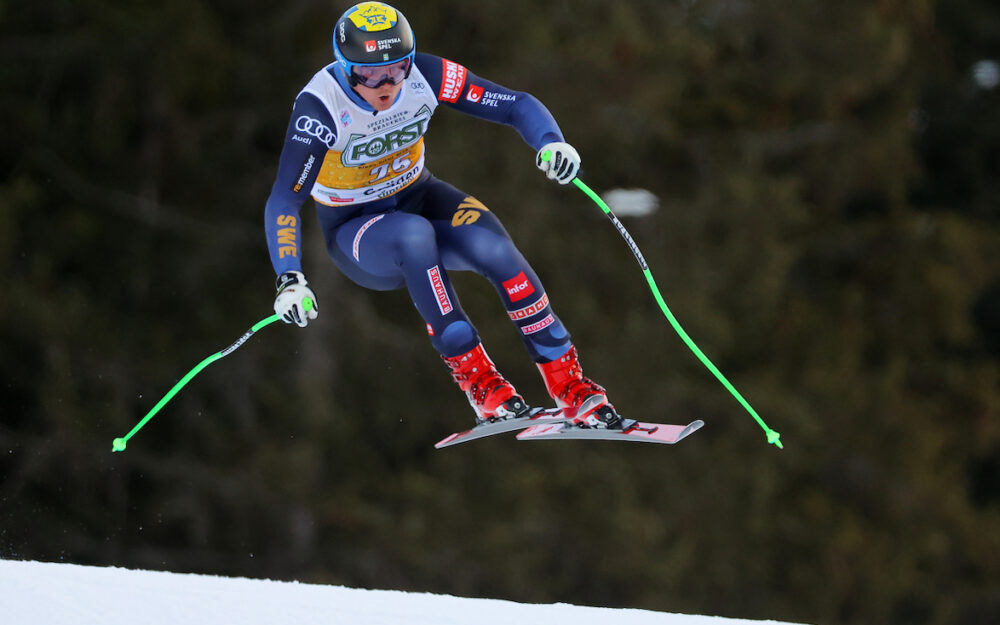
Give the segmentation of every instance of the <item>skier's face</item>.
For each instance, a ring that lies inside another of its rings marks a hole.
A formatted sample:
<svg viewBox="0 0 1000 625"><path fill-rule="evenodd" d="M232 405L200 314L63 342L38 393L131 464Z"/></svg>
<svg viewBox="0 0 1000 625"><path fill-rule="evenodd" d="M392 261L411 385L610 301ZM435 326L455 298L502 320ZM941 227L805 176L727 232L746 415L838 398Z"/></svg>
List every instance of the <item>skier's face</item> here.
<svg viewBox="0 0 1000 625"><path fill-rule="evenodd" d="M351 72L356 91L377 111L385 110L391 106L400 90L403 82L409 74L413 60L408 57L389 64L370 66L365 65L353 67Z"/></svg>
<svg viewBox="0 0 1000 625"><path fill-rule="evenodd" d="M377 111L383 111L388 109L395 101L397 95L402 88L402 83L396 84L385 83L380 86L375 88L370 88L360 84L355 86L356 92L370 105Z"/></svg>

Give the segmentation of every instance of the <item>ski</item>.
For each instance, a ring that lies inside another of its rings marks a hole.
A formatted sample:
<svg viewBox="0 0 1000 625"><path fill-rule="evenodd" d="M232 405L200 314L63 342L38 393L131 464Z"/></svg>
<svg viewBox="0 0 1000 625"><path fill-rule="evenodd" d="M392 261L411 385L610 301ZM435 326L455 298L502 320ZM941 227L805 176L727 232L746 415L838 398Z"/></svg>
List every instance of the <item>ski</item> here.
<svg viewBox="0 0 1000 625"><path fill-rule="evenodd" d="M435 444L438 449L481 438L531 427L559 423L571 418L576 414L575 409L572 415L566 414L563 409L553 408L546 409L536 408L528 412L525 416L480 424L466 431L454 433Z"/></svg>
<svg viewBox="0 0 1000 625"><path fill-rule="evenodd" d="M561 422L549 424L538 424L525 429L517 435L517 440L543 440L564 439L611 440L668 444L674 444L702 427L705 423L698 419L686 425L677 425L642 422L626 419L623 429L614 429L579 427L569 423Z"/></svg>

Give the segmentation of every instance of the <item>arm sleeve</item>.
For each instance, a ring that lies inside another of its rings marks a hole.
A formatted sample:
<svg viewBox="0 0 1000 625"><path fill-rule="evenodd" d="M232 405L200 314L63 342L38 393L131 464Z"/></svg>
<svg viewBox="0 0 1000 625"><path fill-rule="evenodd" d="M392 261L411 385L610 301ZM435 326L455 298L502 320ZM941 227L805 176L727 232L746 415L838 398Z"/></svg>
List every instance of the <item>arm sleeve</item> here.
<svg viewBox="0 0 1000 625"><path fill-rule="evenodd" d="M472 116L513 127L532 148L536 151L549 142L564 140L561 130L550 112L537 98L525 92L514 91L475 75L462 65L438 56L417 52L416 65L424 76L442 104Z"/></svg>
<svg viewBox="0 0 1000 625"><path fill-rule="evenodd" d="M265 207L265 229L267 244L273 268L278 275L287 271L301 271L301 207L309 196L326 153L336 140L336 127L328 110L313 94L303 92L296 99L286 133L285 141L278 164L278 172Z"/></svg>

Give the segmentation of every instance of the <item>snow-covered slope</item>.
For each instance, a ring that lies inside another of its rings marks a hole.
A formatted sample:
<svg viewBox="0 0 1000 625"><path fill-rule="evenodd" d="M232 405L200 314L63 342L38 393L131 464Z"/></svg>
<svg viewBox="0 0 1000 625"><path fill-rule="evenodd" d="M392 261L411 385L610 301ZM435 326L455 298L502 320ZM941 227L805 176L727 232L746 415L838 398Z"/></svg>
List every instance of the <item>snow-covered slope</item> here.
<svg viewBox="0 0 1000 625"><path fill-rule="evenodd" d="M201 625L213 624L256 625L348 624L353 625L543 625L725 625L761 622L702 616L688 616L639 610L584 607L563 604L533 605L501 601L393 591L347 589L342 587L83 566L63 564L0 560L0 623L15 625Z"/></svg>

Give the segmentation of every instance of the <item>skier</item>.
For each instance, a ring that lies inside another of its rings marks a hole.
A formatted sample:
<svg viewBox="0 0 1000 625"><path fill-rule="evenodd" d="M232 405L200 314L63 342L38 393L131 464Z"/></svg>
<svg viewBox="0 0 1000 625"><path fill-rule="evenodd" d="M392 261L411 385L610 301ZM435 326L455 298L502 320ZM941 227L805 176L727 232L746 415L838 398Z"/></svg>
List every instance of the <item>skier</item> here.
<svg viewBox="0 0 1000 625"><path fill-rule="evenodd" d="M569 334L554 312L540 280L517 248L495 214L474 197L434 177L424 166L424 137L435 109L441 104L474 117L512 126L536 152L536 165L557 183L568 184L581 166L579 154L565 139L549 111L531 94L511 90L477 76L459 63L416 51L414 36L403 13L382 2L362 2L347 10L336 23L333 34L334 61L316 73L295 99L275 182L265 207L266 233L271 260L278 277L274 310L285 322L304 327L319 314L316 298L301 270L301 207L308 196L313 197L329 255L338 268L356 284L376 291L406 287L427 328L430 339L475 410L477 423L520 417L529 412L525 401L499 372L483 348L478 333L462 309L449 280L449 271L474 271L493 283L557 406L577 409L575 422L582 427L621 428L621 421L602 388L584 375Z"/></svg>

